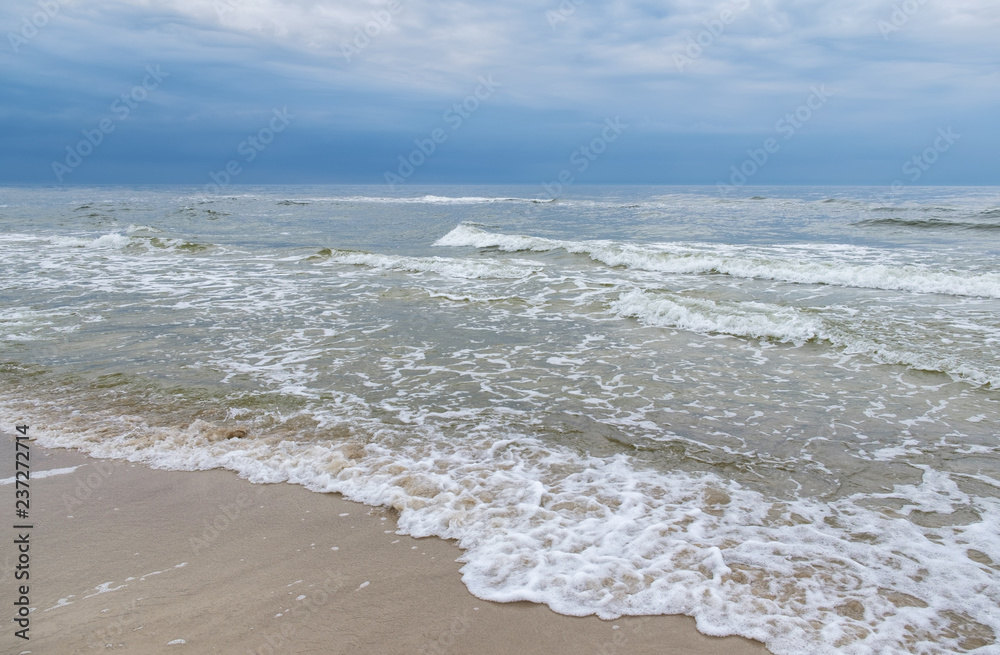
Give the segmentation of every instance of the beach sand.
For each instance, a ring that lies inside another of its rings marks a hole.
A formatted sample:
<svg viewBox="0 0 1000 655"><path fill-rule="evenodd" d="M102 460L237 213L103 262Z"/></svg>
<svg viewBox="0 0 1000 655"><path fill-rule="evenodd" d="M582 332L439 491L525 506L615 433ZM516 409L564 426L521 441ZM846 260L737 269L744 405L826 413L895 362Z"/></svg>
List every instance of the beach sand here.
<svg viewBox="0 0 1000 655"><path fill-rule="evenodd" d="M97 653L208 653L257 654L286 653L462 654L545 653L765 655L761 644L740 637L712 638L696 632L694 619L680 616L628 617L613 621L558 615L546 607L526 602L496 603L472 597L460 580L461 551L454 543L436 538L415 539L397 534L393 513L287 484L253 485L224 470L193 472L161 471L122 461L92 459L74 451L44 449L31 444L30 583L30 641L13 636L18 627L10 622L0 640L0 652L44 654ZM10 572L17 562L15 521L5 521L1 559ZM5 573L0 598L10 614L20 583ZM14 505L14 484L3 484L0 493L9 507ZM0 479L13 476L13 457L4 456ZM79 466L70 473L40 477L42 471ZM13 436L5 434L1 446L13 455Z"/></svg>

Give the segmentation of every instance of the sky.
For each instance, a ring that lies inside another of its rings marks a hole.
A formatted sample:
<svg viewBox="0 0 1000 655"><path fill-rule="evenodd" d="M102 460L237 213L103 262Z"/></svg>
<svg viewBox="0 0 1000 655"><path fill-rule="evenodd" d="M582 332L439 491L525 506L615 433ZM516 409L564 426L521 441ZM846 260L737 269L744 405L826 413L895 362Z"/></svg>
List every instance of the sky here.
<svg viewBox="0 0 1000 655"><path fill-rule="evenodd" d="M502 2L387 0L6 0L0 6L0 184L184 184L359 183L402 189L416 184L479 183L546 185L552 192L573 184L842 185L1000 185L1000 4L994 0L746 0L704 1L509 0Z"/></svg>

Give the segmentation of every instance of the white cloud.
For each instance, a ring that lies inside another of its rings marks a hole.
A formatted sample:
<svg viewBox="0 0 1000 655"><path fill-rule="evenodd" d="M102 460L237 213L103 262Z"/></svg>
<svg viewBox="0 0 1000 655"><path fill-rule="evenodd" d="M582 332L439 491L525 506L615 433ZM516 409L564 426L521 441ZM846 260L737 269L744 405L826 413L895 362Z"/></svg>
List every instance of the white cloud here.
<svg viewBox="0 0 1000 655"><path fill-rule="evenodd" d="M444 101L467 94L479 75L493 73L504 89L495 101L532 109L560 109L590 115L627 111L656 123L691 126L707 124L751 128L769 123L773 115L815 82L838 88L844 102L885 102L889 112L920 103L960 107L996 105L995 39L1000 27L1000 6L993 0L912 0L803 2L799 0L675 0L663 3L585 0L553 28L545 12L559 9L559 1L488 3L452 0L431 3L402 0L386 25L386 0L74 0L66 9L80 43L52 46L82 55L91 41L213 63L287 71L290 76L321 85L380 90ZM341 50L378 17L378 11L383 21L370 43L348 61ZM700 38L704 46L681 71L674 56L690 54L688 45ZM725 15L731 17L720 33L711 34ZM911 8L902 21L894 7ZM894 26L886 39L880 21Z"/></svg>

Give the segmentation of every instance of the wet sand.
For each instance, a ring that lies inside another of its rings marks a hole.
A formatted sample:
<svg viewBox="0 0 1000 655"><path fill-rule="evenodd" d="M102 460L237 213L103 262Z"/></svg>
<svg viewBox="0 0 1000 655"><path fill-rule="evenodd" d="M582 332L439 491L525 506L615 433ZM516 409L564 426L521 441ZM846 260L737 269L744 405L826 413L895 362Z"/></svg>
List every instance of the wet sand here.
<svg viewBox="0 0 1000 655"><path fill-rule="evenodd" d="M0 639L0 653L223 653L240 655L282 653L465 654L538 653L767 655L761 644L740 637L714 638L697 633L693 618L676 616L628 617L613 621L560 615L532 602L496 603L472 597L460 580L461 550L452 542L434 538L415 539L397 534L393 513L288 484L252 485L229 471L178 472L153 470L141 464L89 458L75 451L46 450L31 444L30 607L29 642L13 636L18 627L11 622ZM0 560L10 572L17 562L15 522L6 522ZM1 479L13 476L13 436L4 433ZM20 582L5 574L0 597L5 607L14 608ZM0 484L0 496L14 506L15 485ZM40 472L71 467L74 471L41 478Z"/></svg>

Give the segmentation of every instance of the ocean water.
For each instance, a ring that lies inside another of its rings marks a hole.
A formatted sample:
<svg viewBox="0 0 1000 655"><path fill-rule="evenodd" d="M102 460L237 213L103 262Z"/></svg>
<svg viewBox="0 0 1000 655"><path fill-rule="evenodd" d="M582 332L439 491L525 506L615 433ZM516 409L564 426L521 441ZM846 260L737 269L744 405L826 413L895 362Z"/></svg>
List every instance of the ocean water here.
<svg viewBox="0 0 1000 655"><path fill-rule="evenodd" d="M200 188L164 187L0 188L0 426L25 420L42 443L174 469L230 468L255 483L290 482L397 510L402 532L456 539L464 551L463 580L474 595L496 601L530 600L570 615L689 614L707 635L738 634L761 640L776 654L1000 653L1000 195L999 188L916 188L894 198L875 188L754 188L740 197L721 197L708 187L580 187L556 201L519 187L410 187L391 195L384 187L237 187L230 196L206 196Z"/></svg>

